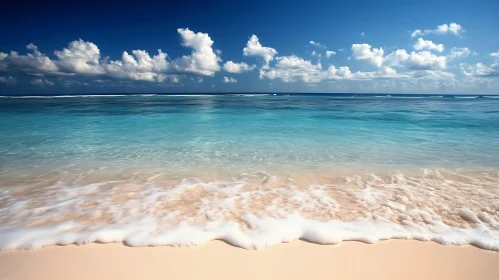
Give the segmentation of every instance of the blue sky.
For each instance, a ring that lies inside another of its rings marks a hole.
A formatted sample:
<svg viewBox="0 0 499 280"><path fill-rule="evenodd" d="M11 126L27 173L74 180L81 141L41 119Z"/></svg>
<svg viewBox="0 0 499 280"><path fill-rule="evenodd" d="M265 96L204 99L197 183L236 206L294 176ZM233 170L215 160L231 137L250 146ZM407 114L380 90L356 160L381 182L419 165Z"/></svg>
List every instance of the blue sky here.
<svg viewBox="0 0 499 280"><path fill-rule="evenodd" d="M498 1L365 1L225 1L111 2L22 2L6 4L0 12L0 24L4 27L0 39L0 94L146 93L169 92L189 93L200 92L309 92L408 93L499 94L499 33Z"/></svg>

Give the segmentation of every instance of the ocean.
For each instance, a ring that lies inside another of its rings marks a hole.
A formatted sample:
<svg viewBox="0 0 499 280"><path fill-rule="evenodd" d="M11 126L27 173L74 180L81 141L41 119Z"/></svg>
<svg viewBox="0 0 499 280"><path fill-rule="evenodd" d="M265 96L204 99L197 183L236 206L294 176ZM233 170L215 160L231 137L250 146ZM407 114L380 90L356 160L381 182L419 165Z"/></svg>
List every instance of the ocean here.
<svg viewBox="0 0 499 280"><path fill-rule="evenodd" d="M2 97L0 103L0 250L29 249L52 245L122 242L128 246L197 245L217 238L246 249L259 249L275 244L301 239L320 244L335 244L345 240L356 240L369 243L387 239L432 240L443 244L472 245L491 250L499 250L499 98L492 96L318 94L314 95L266 94L220 94L216 95L85 95Z"/></svg>

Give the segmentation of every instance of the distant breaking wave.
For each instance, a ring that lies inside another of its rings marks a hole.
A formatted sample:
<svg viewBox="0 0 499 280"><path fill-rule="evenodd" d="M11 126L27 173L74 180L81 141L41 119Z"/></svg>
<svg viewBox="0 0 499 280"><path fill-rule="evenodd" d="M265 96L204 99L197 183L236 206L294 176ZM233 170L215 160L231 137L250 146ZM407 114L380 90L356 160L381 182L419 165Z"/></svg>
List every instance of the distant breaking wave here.
<svg viewBox="0 0 499 280"><path fill-rule="evenodd" d="M133 96L148 97L158 96L156 95L158 94L133 94L135 95L131 95Z"/></svg>
<svg viewBox="0 0 499 280"><path fill-rule="evenodd" d="M218 95L202 94L159 94L154 96L160 96L177 97L209 97L216 96Z"/></svg>
<svg viewBox="0 0 499 280"><path fill-rule="evenodd" d="M229 96L242 96L247 97L262 96L268 96L271 94L226 94Z"/></svg>
<svg viewBox="0 0 499 280"><path fill-rule="evenodd" d="M454 96L454 98L463 99L470 99L479 98L479 96Z"/></svg>

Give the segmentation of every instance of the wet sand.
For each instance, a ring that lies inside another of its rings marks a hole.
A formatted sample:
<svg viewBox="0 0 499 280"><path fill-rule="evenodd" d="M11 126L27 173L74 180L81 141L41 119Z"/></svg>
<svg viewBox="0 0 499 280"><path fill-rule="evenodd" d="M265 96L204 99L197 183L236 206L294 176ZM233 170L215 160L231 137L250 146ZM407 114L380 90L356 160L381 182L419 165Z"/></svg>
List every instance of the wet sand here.
<svg viewBox="0 0 499 280"><path fill-rule="evenodd" d="M0 280L34 279L38 280L79 279L267 279L451 279L499 279L499 253L470 246L446 246L431 242L399 240L389 240L370 245L359 242L344 242L338 245L319 245L300 241L272 246L266 249L256 251L246 250L232 246L220 241L213 241L203 245L194 247L128 247L121 244L93 244L81 246L72 245L64 246L53 246L31 251L6 251L0 253Z"/></svg>

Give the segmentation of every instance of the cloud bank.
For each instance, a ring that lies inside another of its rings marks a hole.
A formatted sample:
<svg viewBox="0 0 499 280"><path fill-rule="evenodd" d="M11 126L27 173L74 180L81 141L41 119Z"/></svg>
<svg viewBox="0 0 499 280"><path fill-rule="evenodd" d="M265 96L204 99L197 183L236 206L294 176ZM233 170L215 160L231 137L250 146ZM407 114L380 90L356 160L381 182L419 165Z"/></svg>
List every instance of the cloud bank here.
<svg viewBox="0 0 499 280"><path fill-rule="evenodd" d="M120 58L114 60L102 54L98 46L94 43L80 39L71 42L64 48L54 51L51 55L44 53L34 44L27 45L24 55L14 51L8 53L0 52L0 72L16 72L30 77L28 83L37 87L88 85L87 81L78 81L73 78L87 79L94 78L94 83L108 79L115 79L132 85L130 81L142 81L183 85L180 81L187 76L191 76L190 80L199 86L203 81L203 77L213 77L220 71L232 74L256 75L248 72L258 69L258 77L262 80L279 81L283 83L301 82L310 85L322 82L349 81L370 81L379 86L386 86L396 84L404 88L421 81L425 84L434 84L444 88L457 88L459 84L470 83L485 84L481 80L499 77L499 51L490 52L486 57L493 62L466 63L471 55L479 55L466 47L447 47L422 37L431 34L439 35L448 34L460 36L464 30L461 25L454 23L439 25L436 29L414 30L411 35L418 40L409 39L408 47L412 46L412 50L398 47L374 46L366 42L351 44L350 53L344 48L338 49L339 55L324 44L311 40L307 43L313 47L310 60L295 54L280 55L275 47L261 45L258 35L252 34L245 46L241 44L243 55L237 63L231 59L222 64L222 52L213 48L214 42L207 33L195 32L186 27L177 29L180 40L180 45L191 52L174 59L160 49L151 54L144 50L123 51ZM19 84L17 79L9 75L1 75L0 85L10 85ZM238 83L238 78L223 76L221 83ZM258 60L253 65L240 60L255 56Z"/></svg>
<svg viewBox="0 0 499 280"><path fill-rule="evenodd" d="M416 37L430 34L434 34L443 35L449 33L458 36L462 34L465 31L460 24L455 23L451 23L449 24L444 24L437 26L437 28L432 30L430 29L421 30L419 29L414 30L411 34L411 37Z"/></svg>
<svg viewBox="0 0 499 280"><path fill-rule="evenodd" d="M219 63L221 59L212 48L213 42L207 33L194 32L186 28L178 28L178 32L181 38L181 45L192 50L190 55L186 55L172 60L168 60L168 55L159 49L157 54L152 56L144 50L134 50L130 53L124 51L120 60L110 60L107 56L103 58L97 45L80 39L69 43L67 47L54 52L55 60L39 51L37 46L30 44L26 47L28 54L20 55L13 50L9 54L0 52L0 70L20 72L28 75L41 77L50 76L98 76L139 81L162 82L176 74L212 76L221 69ZM38 85L43 84L38 79L34 84Z"/></svg>

